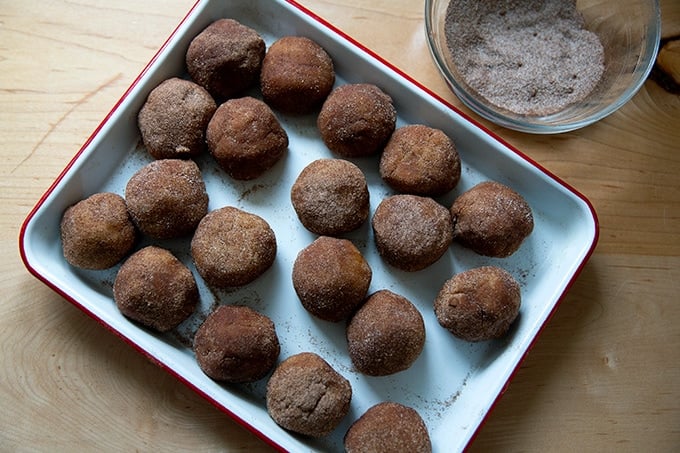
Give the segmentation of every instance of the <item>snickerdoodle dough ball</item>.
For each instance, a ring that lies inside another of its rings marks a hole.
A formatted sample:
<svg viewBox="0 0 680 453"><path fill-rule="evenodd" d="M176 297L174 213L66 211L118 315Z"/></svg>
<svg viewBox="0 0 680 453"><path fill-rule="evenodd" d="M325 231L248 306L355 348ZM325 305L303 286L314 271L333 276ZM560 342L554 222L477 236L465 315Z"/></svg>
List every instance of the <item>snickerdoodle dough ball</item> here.
<svg viewBox="0 0 680 453"><path fill-rule="evenodd" d="M119 269L113 287L114 300L121 313L127 317L160 332L165 332L172 329L188 318L194 311L199 301L198 287L191 271L168 250L155 246L147 246L130 256Z"/></svg>
<svg viewBox="0 0 680 453"><path fill-rule="evenodd" d="M274 263L277 247L275 235L269 224L260 216L230 206L226 206L210 212L200 222L191 241L191 254L198 271L208 285L218 288L236 287L248 284L264 273Z"/></svg>
<svg viewBox="0 0 680 453"><path fill-rule="evenodd" d="M387 144L382 154L379 167L380 175L386 183L398 192L433 197L445 194L454 188L458 184L461 174L461 164L459 156L453 141L442 130L422 125L409 125L396 129Z"/></svg>
<svg viewBox="0 0 680 453"><path fill-rule="evenodd" d="M375 85L363 83L342 85L334 89L323 104L317 120L317 125L322 139L328 148L340 157L359 157L371 155L381 151L395 129L396 123L396 111L392 102L392 98Z"/></svg>
<svg viewBox="0 0 680 453"><path fill-rule="evenodd" d="M350 426L344 438L344 445L346 453L402 453L406 452L413 453L430 453L432 449L431 441L424 421L414 409L395 402L383 402L375 405L370 408Z"/></svg>
<svg viewBox="0 0 680 453"><path fill-rule="evenodd" d="M454 202L450 210L454 224L454 240L464 246L471 249L480 255L503 258L511 255L518 250L525 238L532 232L534 225L532 211L526 200L519 194L510 188L500 183L493 181L486 181L475 186L459 196Z"/></svg>
<svg viewBox="0 0 680 453"><path fill-rule="evenodd" d="M448 249L452 241L453 235L453 225L449 211L431 198L407 194L388 196L378 206L371 221L378 252L387 263L399 269L412 272L424 269L439 260Z"/></svg>
<svg viewBox="0 0 680 453"><path fill-rule="evenodd" d="M350 240L321 236L299 253L294 263L292 274L292 280L294 288L304 308L315 316L326 321L337 322L347 318L357 307L361 305L366 297L372 277L372 271L369 265L361 253Z"/></svg>
<svg viewBox="0 0 680 453"><path fill-rule="evenodd" d="M192 40L188 48L185 60L188 71L192 79L217 98L229 98L238 95L255 84L258 80L262 63L266 50L265 42L255 30L232 19L219 19L209 25Z"/></svg>
<svg viewBox="0 0 680 453"><path fill-rule="evenodd" d="M196 163L191 160L173 159L161 159L149 163L136 172L128 181L125 191L125 198L129 212L135 224L142 233L156 239L164 239L181 237L192 233L208 209L208 196L202 174Z"/></svg>
<svg viewBox="0 0 680 453"><path fill-rule="evenodd" d="M309 38L300 36L286 36L273 43L268 50L263 61L260 78L261 89L264 101L275 109L286 113L297 114L302 114L311 112L320 106L332 89L335 79L334 66L331 58L321 46Z"/></svg>
<svg viewBox="0 0 680 453"><path fill-rule="evenodd" d="M349 411L352 394L350 382L332 368L325 360L316 354L308 352L304 352L292 356L283 361L275 370L268 383L266 393L266 402L268 413L277 424L285 429L311 437L324 437L334 430Z"/></svg>
<svg viewBox="0 0 680 453"><path fill-rule="evenodd" d="M303 169L291 188L291 201L298 218L305 227L316 234L334 236L349 232L358 228L368 219L369 211L369 193L367 184L364 174L355 164L343 159L319 159L311 163Z"/></svg>
<svg viewBox="0 0 680 453"><path fill-rule="evenodd" d="M202 87L190 81L177 78L171 78L163 82L153 89L138 114L138 125L145 148L155 159L184 158L193 157L201 153L205 148L205 131L208 124L217 107L211 95Z"/></svg>
<svg viewBox="0 0 680 453"><path fill-rule="evenodd" d="M60 232L63 254L68 263L76 267L87 269L100 270L110 268L122 260L132 249L136 240L137 232L128 212L124 199L119 195L112 193L96 193L67 208L62 217L60 225Z"/></svg>
<svg viewBox="0 0 680 453"><path fill-rule="evenodd" d="M346 331L349 355L353 364L360 372L372 376L384 376L407 370L421 353L425 342L425 326L420 312L409 300L388 290L380 290L370 296L351 318Z"/></svg>
<svg viewBox="0 0 680 453"><path fill-rule="evenodd" d="M434 310L439 323L457 337L467 341L474 342L483 341L503 337L517 317L519 312L521 301L521 294L519 284L510 273L498 267L492 266L484 266L471 269L455 275L444 284L435 299Z"/></svg>
<svg viewBox="0 0 680 453"><path fill-rule="evenodd" d="M263 102L252 97L244 97L229 100L218 107L207 127L207 141L210 152L222 169L233 178L240 180L250 180L258 177L275 165L283 155L288 146L288 136L269 106Z"/></svg>
<svg viewBox="0 0 680 453"><path fill-rule="evenodd" d="M280 346L274 323L266 316L246 306L221 305L209 314L197 331L193 341L193 346L199 366L205 374L214 380L231 383L243 383L256 381L264 377L275 365L280 352Z"/></svg>

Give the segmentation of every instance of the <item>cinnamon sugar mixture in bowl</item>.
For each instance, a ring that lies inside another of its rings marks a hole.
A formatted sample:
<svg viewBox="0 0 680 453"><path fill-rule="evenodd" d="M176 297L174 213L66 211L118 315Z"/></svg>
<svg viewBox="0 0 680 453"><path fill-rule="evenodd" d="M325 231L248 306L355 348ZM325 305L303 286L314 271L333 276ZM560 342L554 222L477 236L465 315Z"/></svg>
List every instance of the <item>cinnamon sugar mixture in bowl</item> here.
<svg viewBox="0 0 680 453"><path fill-rule="evenodd" d="M584 127L614 112L634 95L647 77L655 60L660 36L659 0L426 0L425 19L428 43L436 65L455 94L470 108L483 117L507 128L533 133L560 133Z"/></svg>

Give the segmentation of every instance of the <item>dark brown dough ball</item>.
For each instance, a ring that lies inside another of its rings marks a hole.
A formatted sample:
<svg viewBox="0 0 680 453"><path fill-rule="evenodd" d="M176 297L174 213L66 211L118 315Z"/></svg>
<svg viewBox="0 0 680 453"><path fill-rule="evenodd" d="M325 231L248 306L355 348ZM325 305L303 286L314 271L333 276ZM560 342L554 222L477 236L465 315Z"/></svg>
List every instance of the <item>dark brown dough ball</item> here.
<svg viewBox="0 0 680 453"><path fill-rule="evenodd" d="M440 324L456 336L464 340L474 342L488 340L504 336L518 315L521 301L520 287L517 281L507 271L491 265L478 268L474 268L455 275L445 283L435 299L434 308L436 316Z"/></svg>
<svg viewBox="0 0 680 453"><path fill-rule="evenodd" d="M157 159L188 158L198 155L205 149L205 131L208 124L217 107L211 95L202 87L190 81L177 78L172 78L163 82L151 91L145 103L138 114L138 124L144 145L151 156Z"/></svg>
<svg viewBox="0 0 680 453"><path fill-rule="evenodd" d="M309 230L317 234L334 236L349 232L358 228L367 220L369 213L369 193L365 177L361 170L351 162L340 159L319 159L305 167L294 183L291 190L291 201L301 223Z"/></svg>
<svg viewBox="0 0 680 453"><path fill-rule="evenodd" d="M337 322L347 318L365 299L369 288L372 276L371 268L360 252L350 240L321 236L299 253L294 263L292 274L293 286L304 308L312 314L326 321Z"/></svg>
<svg viewBox="0 0 680 453"><path fill-rule="evenodd" d="M358 157L371 155L381 151L395 129L396 121L396 111L392 103L392 99L379 88L371 84L349 84L340 86L333 90L324 103L317 120L317 125L323 141L330 150L342 157Z"/></svg>
<svg viewBox="0 0 680 453"><path fill-rule="evenodd" d="M251 97L230 100L220 105L208 125L207 132L207 141L210 152L223 170L232 177L239 180L250 180L258 177L271 168L283 155L288 145L288 138L287 134L270 108L263 102Z"/></svg>
<svg viewBox="0 0 680 453"><path fill-rule="evenodd" d="M283 428L311 437L321 437L327 435L334 430L349 411L352 394L351 384L316 353L303 352L292 356L285 360L276 368L267 385L266 398L267 410L274 421Z"/></svg>
<svg viewBox="0 0 680 453"><path fill-rule="evenodd" d="M262 63L266 50L265 42L256 31L232 19L219 19L208 26L191 41L186 56L186 63L189 74L194 81L205 88L215 97L229 98L235 96L254 85L258 81Z"/></svg>
<svg viewBox="0 0 680 453"><path fill-rule="evenodd" d="M228 206L210 212L201 221L194 234L191 244L191 253L198 272L210 286L220 288L235 287L250 283L266 271L273 264L276 254L277 246L274 232L266 221L257 215Z"/></svg>
<svg viewBox="0 0 680 453"><path fill-rule="evenodd" d="M60 232L63 254L68 263L79 268L100 270L110 268L122 260L133 248L137 235L135 227L131 220L124 200L121 196L111 193L97 193L82 200L66 209L61 220Z"/></svg>
<svg viewBox="0 0 680 453"><path fill-rule="evenodd" d="M199 301L199 293L194 277L190 270L169 251L155 246L148 246L136 252L123 263L114 281L113 292L115 303L123 315L157 331L164 332L176 327L193 313Z"/></svg>
<svg viewBox="0 0 680 453"><path fill-rule="evenodd" d="M351 425L344 438L345 452L350 453L430 453L432 449L431 441L424 421L414 409L394 402L382 402L371 407L358 419Z"/></svg>
<svg viewBox="0 0 680 453"><path fill-rule="evenodd" d="M248 307L223 305L215 309L199 327L193 341L193 346L199 366L206 375L215 380L231 383L240 383L253 382L262 378L274 367L280 352L280 346L274 323L266 316Z"/></svg>
<svg viewBox="0 0 680 453"><path fill-rule="evenodd" d="M200 171L196 163L190 160L172 159L164 159L151 162L136 172L128 181L125 191L125 198L129 212L135 224L141 232L153 238L162 239L181 237L192 233L208 209L208 193Z"/></svg>
<svg viewBox="0 0 680 453"><path fill-rule="evenodd" d="M523 197L509 187L494 181L487 181L479 184L462 194L455 200L451 208L451 213L454 224L454 240L481 255L495 257L507 257L514 253L528 235L533 231L534 223L531 208Z"/></svg>
<svg viewBox="0 0 680 453"><path fill-rule="evenodd" d="M382 154L380 164L380 174L386 183L399 192L425 196L437 196L445 194L451 190L458 184L461 174L461 164L459 156L453 141L443 131L423 125L408 125L398 129L393 133Z"/></svg>
<svg viewBox="0 0 680 453"><path fill-rule="evenodd" d="M347 338L349 355L354 366L362 373L373 376L385 376L408 369L418 357L422 351L425 341L425 328L422 316L415 306L407 299L388 290L381 290L371 295L353 316L347 327Z"/></svg>
<svg viewBox="0 0 680 453"><path fill-rule="evenodd" d="M263 61L260 78L262 95L265 101L274 108L286 113L299 114L308 113L319 107L331 91L335 80L334 66L330 57L320 45L308 38L299 36L289 36L279 39L270 46Z"/></svg>
<svg viewBox="0 0 680 453"><path fill-rule="evenodd" d="M430 198L406 194L387 197L380 203L375 212L372 221L374 235L378 252L387 263L399 269L407 271L419 271L429 266L441 258L451 244L453 233L453 226L450 214L448 210Z"/></svg>

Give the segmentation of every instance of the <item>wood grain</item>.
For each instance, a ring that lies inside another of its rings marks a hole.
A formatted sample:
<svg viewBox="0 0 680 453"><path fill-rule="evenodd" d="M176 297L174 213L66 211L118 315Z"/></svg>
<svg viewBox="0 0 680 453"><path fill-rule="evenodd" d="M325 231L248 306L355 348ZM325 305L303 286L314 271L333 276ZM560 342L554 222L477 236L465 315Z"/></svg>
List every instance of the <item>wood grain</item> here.
<svg viewBox="0 0 680 453"><path fill-rule="evenodd" d="M0 451L235 451L266 452L272 449L27 273L18 255L17 238L22 220L193 4L192 0L141 1L57 0L46 2L0 2L0 175L0 246L4 258L0 263L0 355ZM598 212L602 233L597 250L545 329L473 443L471 451L677 451L680 447L680 312L680 97L667 92L650 80L621 110L591 127L558 136L533 136L509 131L479 120L507 141L588 196ZM300 2L469 114L445 86L432 63L424 40L422 3L405 0L373 1L305 0ZM680 33L680 2L661 0L664 37Z"/></svg>

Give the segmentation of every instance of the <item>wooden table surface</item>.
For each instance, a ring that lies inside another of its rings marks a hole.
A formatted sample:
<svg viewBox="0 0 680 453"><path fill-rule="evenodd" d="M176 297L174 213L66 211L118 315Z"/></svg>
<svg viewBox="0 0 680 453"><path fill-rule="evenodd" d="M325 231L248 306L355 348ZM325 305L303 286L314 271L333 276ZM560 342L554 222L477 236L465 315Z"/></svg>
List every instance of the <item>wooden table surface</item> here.
<svg viewBox="0 0 680 453"><path fill-rule="evenodd" d="M271 451L265 444L28 274L19 258L17 241L22 220L192 5L193 0L82 0L22 1L0 0L0 256L0 451L102 450L107 451ZM680 451L680 96L667 92L649 79L633 100L605 120L579 131L556 136L533 136L485 125L590 198L600 218L601 235L595 252L471 446L473 451ZM461 104L446 87L433 65L425 43L422 2L407 0L301 0L305 5L457 106ZM680 1L662 0L663 36L680 35Z"/></svg>

